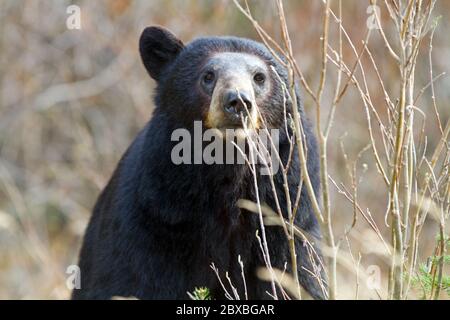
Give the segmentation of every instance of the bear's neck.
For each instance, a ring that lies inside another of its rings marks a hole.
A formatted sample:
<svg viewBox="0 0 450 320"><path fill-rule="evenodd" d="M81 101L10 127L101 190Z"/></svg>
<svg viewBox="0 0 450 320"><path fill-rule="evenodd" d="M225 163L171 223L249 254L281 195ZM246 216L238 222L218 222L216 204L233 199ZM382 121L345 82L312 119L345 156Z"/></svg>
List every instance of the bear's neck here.
<svg viewBox="0 0 450 320"><path fill-rule="evenodd" d="M252 200L254 191L253 178L250 170L246 164L207 164L203 162L196 164L191 163L185 164L175 164L172 158L172 149L178 142L171 141L172 132L177 128L170 127L169 122L162 116L155 115L146 128L142 154L141 169L136 171L139 176L140 183L139 192L144 200L157 201L159 207L167 210L166 214L174 218L173 222L183 218L192 219L201 219L206 216L220 215L225 214L234 220L239 214L240 210L237 206L237 201L242 198Z"/></svg>

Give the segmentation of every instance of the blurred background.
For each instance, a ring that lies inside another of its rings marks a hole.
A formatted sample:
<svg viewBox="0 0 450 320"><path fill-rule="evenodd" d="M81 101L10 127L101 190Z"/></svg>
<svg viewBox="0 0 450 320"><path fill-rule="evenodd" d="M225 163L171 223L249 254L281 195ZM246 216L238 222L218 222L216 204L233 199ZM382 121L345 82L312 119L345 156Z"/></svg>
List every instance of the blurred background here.
<svg viewBox="0 0 450 320"><path fill-rule="evenodd" d="M1 0L0 5L0 299L67 299L71 293L66 286L66 267L76 263L83 233L97 196L106 183L124 151L151 116L153 108L152 96L154 85L141 63L137 45L140 34L145 26L156 24L166 26L187 43L195 37L210 35L231 35L259 39L252 26L230 0L133 1L129 0L101 1L23 1ZM359 95L350 90L338 108L329 146L331 176L338 183L350 184L342 144L349 159L354 159L369 142L365 113ZM323 6L322 1L304 0L284 1L296 58L312 87L317 88L320 71L319 56ZM369 209L383 233L387 197L370 153L364 153L357 168L361 175L358 196L361 207ZM350 235L351 249L344 243L341 250L352 252L356 259L361 255L361 265L365 268L377 264L384 276L390 265L377 254L376 235L360 217ZM432 55L435 76L450 69L450 42L448 37L450 9L450 1L438 1L434 16L442 16L435 34ZM365 35L369 1L347 0L343 2L343 24L358 49ZM398 91L398 69L387 54L379 34L374 32L369 46L384 78L387 90L395 98ZM275 39L281 38L275 5L270 1L249 1L253 14ZM351 204L331 184L333 217L337 236L351 223L353 213ZM444 125L450 115L450 79L444 75L435 84L436 100ZM386 114L384 97L373 68L368 67L367 79L374 103L382 117ZM355 275L345 269L339 269L339 298L354 298ZM416 93L429 82L429 63L426 43L418 61L416 80ZM420 252L422 261L431 255L435 245L436 223L429 221L426 225ZM69 30L66 25L68 7L73 4L81 8L81 29ZM425 123L429 146L437 145L439 134L434 117L430 115ZM417 106L426 114L434 114L429 91L425 91ZM384 6L380 3L382 19L388 38L394 29ZM361 283L361 297L378 299L377 294ZM331 100L334 79L331 75L325 91L324 102ZM306 111L314 121L315 114L312 102L304 94ZM356 60L347 44L343 50L350 66ZM336 36L337 24L333 20L331 38ZM336 74L336 68L330 64L329 73ZM382 286L386 288L386 280L383 275Z"/></svg>

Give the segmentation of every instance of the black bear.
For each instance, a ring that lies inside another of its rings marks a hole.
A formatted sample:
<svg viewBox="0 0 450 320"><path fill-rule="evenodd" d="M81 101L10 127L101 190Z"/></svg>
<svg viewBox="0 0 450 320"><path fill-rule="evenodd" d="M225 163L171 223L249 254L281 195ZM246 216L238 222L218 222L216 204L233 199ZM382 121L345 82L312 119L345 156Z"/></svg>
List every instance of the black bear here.
<svg viewBox="0 0 450 320"><path fill-rule="evenodd" d="M259 121L263 120L267 127L279 129L278 147L281 160L285 163L291 161L288 177L291 199L295 200L300 180L300 164L297 152L290 153L291 145L288 138L292 130L284 121L290 117L292 106L285 89L288 84L287 72L279 57L274 57L263 44L250 40L234 37L211 37L199 38L186 45L165 28L149 27L144 30L140 39L140 53L145 67L150 75L157 83L154 115L122 157L112 177L98 199L85 235L80 255L81 288L73 291L72 299L108 299L114 296L133 297L141 299L189 299L188 293L199 287L208 287L214 299L222 299L227 296L211 266L212 262L223 277L226 271L241 297L246 290L249 299L271 299L276 294L281 298L281 289L277 287L274 293L270 282L262 281L255 272L266 264L256 232L261 236L259 214L242 209L238 202L241 198L256 201L254 176L250 164L209 163L173 163L173 149L177 144L172 135L174 131L193 132L195 123L202 123L203 129L243 129L243 110ZM320 257L319 244L321 234L306 187L301 190L296 224L314 239L312 251L301 239L297 239L296 246L299 282L314 299L326 298L326 285L316 273L323 275L323 268L311 254L313 250ZM266 226L265 231L272 267L290 272L291 258L285 233L280 226ZM277 191L281 211L286 215L287 207L281 170L277 171L271 183L268 176L258 177L259 202L276 209L273 188ZM308 170L315 193L319 193L319 163L315 138L297 96L307 148ZM244 266L245 286L238 255Z"/></svg>

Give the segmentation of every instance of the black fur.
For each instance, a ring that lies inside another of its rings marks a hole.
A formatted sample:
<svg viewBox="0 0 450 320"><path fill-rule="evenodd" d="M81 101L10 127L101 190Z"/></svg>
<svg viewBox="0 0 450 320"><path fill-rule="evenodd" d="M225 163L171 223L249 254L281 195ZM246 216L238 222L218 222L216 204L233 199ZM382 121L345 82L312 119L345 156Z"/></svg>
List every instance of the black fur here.
<svg viewBox="0 0 450 320"><path fill-rule="evenodd" d="M242 296L244 291L238 259L239 254L244 263L249 299L269 299L270 284L257 279L255 269L265 265L255 233L260 229L258 215L238 208L236 204L240 198L255 200L253 179L246 165L174 165L170 158L172 146L171 133L176 128L192 129L193 120L203 120L210 100L197 87L200 67L211 53L219 51L245 52L255 55L274 67L286 83L286 72L262 44L253 41L231 37L214 37L198 39L186 46L164 29L153 27L145 30L141 39L140 51L149 74L158 82L155 99L156 107L152 118L125 153L111 179L99 197L86 233L80 255L81 289L73 292L73 299L107 299L113 296L132 296L143 299L188 299L187 291L193 291L195 287L209 287L215 299L224 298L224 294L210 265L213 261L223 276L226 270ZM270 97L260 107L270 126L282 129L280 153L287 162L289 147L283 127L283 92L276 79L272 78L272 89ZM266 229L272 265L282 270L291 260L285 235L280 227L273 226ZM317 281L301 268L313 269L305 245L297 240L298 272L302 286L315 298L325 298ZM320 233L306 189L303 186L296 224L318 241ZM309 173L316 195L319 190L319 169L315 138L299 103L308 149L308 163ZM274 197L268 178L261 175L259 183L261 201L275 209ZM299 161L296 153L293 158L289 178L292 199L294 200L299 179ZM286 209L281 173L274 178L284 214Z"/></svg>

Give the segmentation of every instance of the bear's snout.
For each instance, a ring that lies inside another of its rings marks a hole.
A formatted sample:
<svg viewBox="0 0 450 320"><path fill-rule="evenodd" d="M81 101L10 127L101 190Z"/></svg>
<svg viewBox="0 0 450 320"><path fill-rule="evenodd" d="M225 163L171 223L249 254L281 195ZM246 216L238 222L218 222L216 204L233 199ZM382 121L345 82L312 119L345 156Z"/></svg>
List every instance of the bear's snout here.
<svg viewBox="0 0 450 320"><path fill-rule="evenodd" d="M246 92L240 92L236 90L227 90L223 95L223 108L226 117L232 124L236 125L240 125L242 120L240 119L243 117L245 118L252 108L253 104L250 97L251 95Z"/></svg>

